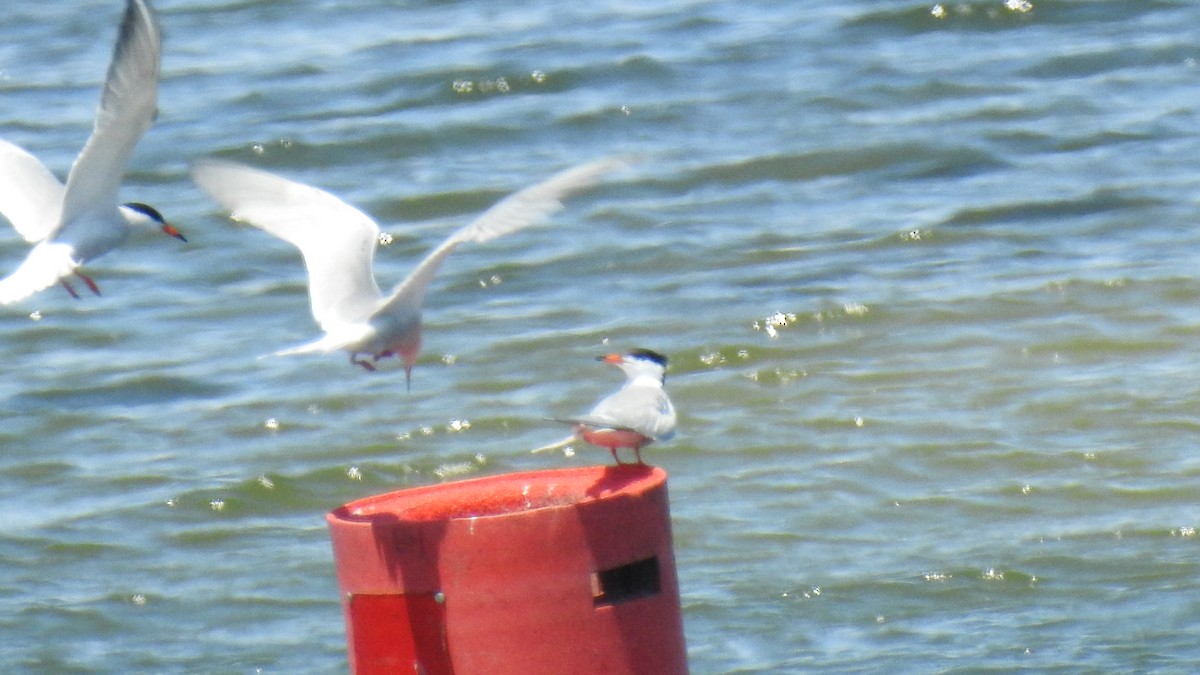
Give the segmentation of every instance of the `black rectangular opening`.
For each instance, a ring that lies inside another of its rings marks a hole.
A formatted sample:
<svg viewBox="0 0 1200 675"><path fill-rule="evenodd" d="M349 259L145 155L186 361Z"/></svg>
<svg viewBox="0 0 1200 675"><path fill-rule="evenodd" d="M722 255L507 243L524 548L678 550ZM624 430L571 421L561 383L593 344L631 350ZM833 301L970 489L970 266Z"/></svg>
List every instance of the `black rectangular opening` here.
<svg viewBox="0 0 1200 675"><path fill-rule="evenodd" d="M594 604L597 606L612 605L658 594L661 590L660 571L657 556L649 558L595 573L593 583Z"/></svg>

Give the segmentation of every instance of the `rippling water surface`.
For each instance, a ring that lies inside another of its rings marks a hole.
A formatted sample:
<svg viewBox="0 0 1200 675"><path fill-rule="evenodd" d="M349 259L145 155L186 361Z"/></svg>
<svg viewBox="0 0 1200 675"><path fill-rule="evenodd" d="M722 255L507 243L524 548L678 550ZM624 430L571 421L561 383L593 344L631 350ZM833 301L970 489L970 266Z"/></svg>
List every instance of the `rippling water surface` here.
<svg viewBox="0 0 1200 675"><path fill-rule="evenodd" d="M1181 1L988 0L935 4L894 0L592 3L158 0L166 36L160 116L135 153L122 196L158 205L190 237L187 246L161 236L136 242L89 267L106 295L75 300L55 288L0 313L0 671L8 673L343 672L346 645L323 513L349 500L408 486L512 471L607 462L607 452L581 448L572 456L527 453L562 434L543 418L584 410L621 380L592 356L642 345L671 355L670 388L681 416L678 438L645 453L669 472L689 662L694 673L1009 671L1016 668L1188 672L1199 667L1200 296L1197 159L1200 155L1200 4ZM331 190L376 216L396 239L376 257L381 286L395 284L428 248L502 196L578 162L630 153L642 161L576 198L549 225L454 253L429 292L424 353L407 393L402 370L365 374L342 357L258 358L314 336L301 260L287 244L229 221L187 180L188 161L209 155L249 162ZM0 10L0 133L64 173L87 136L121 8L118 0L7 1ZM0 270L13 269L28 248L12 231L0 230Z"/></svg>

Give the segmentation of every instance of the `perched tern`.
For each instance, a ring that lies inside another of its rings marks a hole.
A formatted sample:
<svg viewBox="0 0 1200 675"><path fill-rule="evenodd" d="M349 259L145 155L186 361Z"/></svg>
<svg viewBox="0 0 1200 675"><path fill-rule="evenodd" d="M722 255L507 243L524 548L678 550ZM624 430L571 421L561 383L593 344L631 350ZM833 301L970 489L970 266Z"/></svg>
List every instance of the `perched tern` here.
<svg viewBox="0 0 1200 675"><path fill-rule="evenodd" d="M605 173L625 165L622 159L604 159L569 169L503 199L434 248L398 286L385 296L377 285L373 270L373 258L380 234L379 226L369 216L325 191L240 164L218 160L202 160L193 167L193 178L238 221L246 222L298 247L308 270L310 303L313 317L325 334L320 339L274 353L283 355L344 350L349 353L351 363L373 372L377 360L397 355L403 360L407 384L421 347L421 309L424 293L442 262L462 242L484 242L534 224L562 208L561 200L571 193L594 183Z"/></svg>
<svg viewBox="0 0 1200 675"><path fill-rule="evenodd" d="M157 107L157 88L161 54L161 34L155 15L147 0L128 0L98 109L93 132L71 169L65 186L31 154L10 143L0 140L0 211L26 240L35 244L22 264L11 274L0 281L0 303L11 304L59 282L73 297L79 297L66 278L74 273L98 296L98 285L78 268L83 264L122 244L132 226L155 225L168 235L187 241L156 209L141 203L118 204L118 189L127 164L136 145L153 122Z"/></svg>
<svg viewBox="0 0 1200 675"><path fill-rule="evenodd" d="M670 439L674 434L677 414L665 390L665 375L668 357L647 349L636 349L626 354L610 354L597 359L622 369L627 379L621 389L603 399L586 415L558 420L573 425L575 437L592 445L609 449L618 465L622 463L616 451L620 448L634 449L638 464L643 464L639 449L656 441Z"/></svg>

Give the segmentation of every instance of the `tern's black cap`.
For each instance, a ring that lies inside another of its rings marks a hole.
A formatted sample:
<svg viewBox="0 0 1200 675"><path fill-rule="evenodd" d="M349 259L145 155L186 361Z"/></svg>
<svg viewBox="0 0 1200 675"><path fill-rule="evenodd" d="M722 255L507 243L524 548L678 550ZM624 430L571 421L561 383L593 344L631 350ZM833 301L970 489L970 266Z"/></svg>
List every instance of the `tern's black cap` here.
<svg viewBox="0 0 1200 675"><path fill-rule="evenodd" d="M667 367L668 359L666 356L652 350L641 348L630 350L629 355L634 357L648 360L656 363L665 368Z"/></svg>

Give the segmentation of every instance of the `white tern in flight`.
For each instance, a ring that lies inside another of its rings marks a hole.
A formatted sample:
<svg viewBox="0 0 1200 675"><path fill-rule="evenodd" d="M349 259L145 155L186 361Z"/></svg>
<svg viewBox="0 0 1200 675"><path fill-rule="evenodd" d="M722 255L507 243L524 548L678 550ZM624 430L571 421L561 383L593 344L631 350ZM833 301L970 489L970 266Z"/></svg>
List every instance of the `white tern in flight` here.
<svg viewBox="0 0 1200 675"><path fill-rule="evenodd" d="M118 204L118 191L127 164L139 140L152 124L157 112L157 91L161 54L161 31L148 0L128 0L95 120L94 131L71 168L65 186L32 155L8 141L0 141L0 211L26 240L35 244L23 262L10 275L0 280L0 303L11 304L59 282L74 298L79 296L66 278L74 274L96 295L100 292L96 282L80 270L80 266L122 244L133 226L151 225L180 240L187 240L153 208L141 203Z"/></svg>
<svg viewBox="0 0 1200 675"><path fill-rule="evenodd" d="M401 283L384 296L374 277L373 260L381 230L372 218L328 192L254 168L222 160L202 160L193 167L193 178L238 221L246 222L298 247L308 270L311 313L325 335L314 341L277 352L281 355L344 350L349 353L351 363L372 371L379 359L398 355L403 360L407 384L421 347L421 310L424 293L442 262L462 242L484 242L535 224L562 208L562 198L594 183L604 174L625 165L624 159L603 159L569 169L503 199L434 248Z"/></svg>

